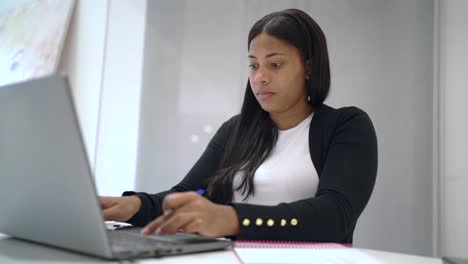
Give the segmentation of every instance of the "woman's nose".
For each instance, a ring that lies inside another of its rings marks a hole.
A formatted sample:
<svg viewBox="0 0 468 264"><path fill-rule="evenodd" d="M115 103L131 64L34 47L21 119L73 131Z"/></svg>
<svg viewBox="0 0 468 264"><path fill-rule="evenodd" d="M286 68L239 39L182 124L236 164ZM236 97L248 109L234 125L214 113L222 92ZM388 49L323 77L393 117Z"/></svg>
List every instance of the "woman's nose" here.
<svg viewBox="0 0 468 264"><path fill-rule="evenodd" d="M266 74L265 70L259 69L255 72L254 81L255 83L264 85L268 83L269 82L269 78L267 72Z"/></svg>

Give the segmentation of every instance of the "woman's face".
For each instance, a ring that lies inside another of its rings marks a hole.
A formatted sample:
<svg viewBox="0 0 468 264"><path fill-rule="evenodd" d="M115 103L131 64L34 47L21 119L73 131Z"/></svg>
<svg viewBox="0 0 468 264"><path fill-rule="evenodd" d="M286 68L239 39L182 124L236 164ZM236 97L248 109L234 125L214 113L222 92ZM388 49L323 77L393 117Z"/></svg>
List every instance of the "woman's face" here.
<svg viewBox="0 0 468 264"><path fill-rule="evenodd" d="M307 93L305 87L305 81L306 75L305 64L300 53L299 49L285 41L272 36L265 33L261 33L252 40L249 47L249 79L252 90L257 100L263 109L271 114L281 114L289 111L294 113L294 109L300 107L307 105Z"/></svg>

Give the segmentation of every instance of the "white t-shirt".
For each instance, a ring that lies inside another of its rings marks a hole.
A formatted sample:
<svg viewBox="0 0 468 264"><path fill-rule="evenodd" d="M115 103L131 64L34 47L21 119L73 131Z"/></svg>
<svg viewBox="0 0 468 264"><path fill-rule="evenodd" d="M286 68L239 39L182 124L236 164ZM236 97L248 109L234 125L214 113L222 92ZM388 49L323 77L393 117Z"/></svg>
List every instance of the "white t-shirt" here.
<svg viewBox="0 0 468 264"><path fill-rule="evenodd" d="M255 193L254 196L249 196L245 201L241 191L234 191L233 203L245 203L261 205L276 205L283 202L287 203L315 196L319 180L317 172L311 159L309 148L309 128L313 113L295 127L285 130L279 130L278 139L270 155L259 167L255 173L254 178ZM236 173L233 184L234 188L240 185L242 173Z"/></svg>

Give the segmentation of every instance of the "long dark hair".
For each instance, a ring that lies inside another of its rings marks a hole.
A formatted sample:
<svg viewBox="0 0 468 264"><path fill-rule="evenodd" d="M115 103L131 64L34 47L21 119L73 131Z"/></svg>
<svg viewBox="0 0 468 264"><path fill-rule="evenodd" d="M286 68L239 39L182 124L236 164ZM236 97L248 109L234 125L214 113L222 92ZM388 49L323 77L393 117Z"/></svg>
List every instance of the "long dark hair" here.
<svg viewBox="0 0 468 264"><path fill-rule="evenodd" d="M277 140L278 130L267 112L263 110L253 94L249 81L247 81L244 99L240 115L233 127L221 161L220 168L209 180L207 193L211 200L218 203L227 203L232 201L234 190L241 191L244 199L255 193L253 181L255 172L270 154ZM248 49L252 40L261 33L265 33L288 42L298 48L303 58L309 78L305 81L309 102L313 108L323 103L328 95L330 83L330 75L328 54L325 36L316 22L306 13L297 9L289 9L268 14L255 23L249 32L248 41ZM234 176L239 172L243 174L239 185L233 186Z"/></svg>

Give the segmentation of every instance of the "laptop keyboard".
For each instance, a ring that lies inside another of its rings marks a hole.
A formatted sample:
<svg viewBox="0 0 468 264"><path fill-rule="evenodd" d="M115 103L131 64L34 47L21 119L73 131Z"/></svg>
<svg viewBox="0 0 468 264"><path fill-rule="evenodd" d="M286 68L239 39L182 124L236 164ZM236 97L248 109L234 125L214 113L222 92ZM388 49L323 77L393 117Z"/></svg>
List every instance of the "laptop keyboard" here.
<svg viewBox="0 0 468 264"><path fill-rule="evenodd" d="M156 249L163 249L168 247L170 243L149 238L135 233L120 231L108 231L108 236L112 246L113 250L118 251L138 251L136 252L145 251L153 251Z"/></svg>
<svg viewBox="0 0 468 264"><path fill-rule="evenodd" d="M204 237L193 234L179 233L173 235L153 236L144 236L139 233L139 230L134 230L131 229L127 230L108 231L108 237L111 242L113 250L118 251L135 251L139 252L144 251L150 251L169 252L172 250L177 248L177 245L182 245L202 243L215 242L214 239Z"/></svg>

